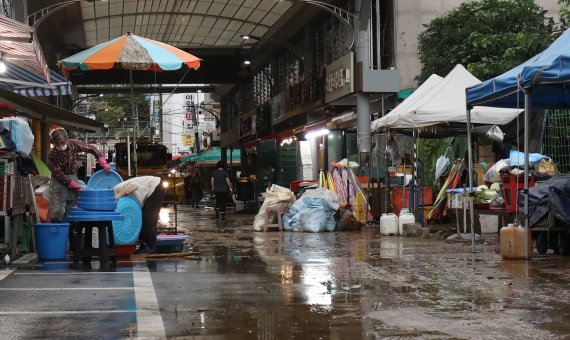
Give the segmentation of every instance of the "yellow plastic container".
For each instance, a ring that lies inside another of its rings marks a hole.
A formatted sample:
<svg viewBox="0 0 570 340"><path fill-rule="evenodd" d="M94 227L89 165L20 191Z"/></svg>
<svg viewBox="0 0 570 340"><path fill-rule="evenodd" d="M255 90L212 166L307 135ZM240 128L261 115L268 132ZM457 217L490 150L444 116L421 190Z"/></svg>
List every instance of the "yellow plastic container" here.
<svg viewBox="0 0 570 340"><path fill-rule="evenodd" d="M510 224L506 227L501 228L500 235L500 252L502 257L506 259L524 259L524 227L519 226L515 226L512 224ZM530 230L529 228L528 243L528 256L530 259L532 252L532 239Z"/></svg>

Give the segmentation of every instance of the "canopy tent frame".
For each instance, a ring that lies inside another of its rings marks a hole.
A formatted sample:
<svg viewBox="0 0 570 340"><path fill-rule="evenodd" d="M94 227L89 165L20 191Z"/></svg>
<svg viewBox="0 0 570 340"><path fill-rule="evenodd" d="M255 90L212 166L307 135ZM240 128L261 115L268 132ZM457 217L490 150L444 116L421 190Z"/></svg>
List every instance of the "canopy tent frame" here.
<svg viewBox="0 0 570 340"><path fill-rule="evenodd" d="M529 134L530 116L533 104L540 108L565 107L570 107L570 97L567 93L566 85L570 80L570 69L568 65L570 61L570 29L568 29L543 51L521 64L496 77L466 89L466 95L467 117L469 122L471 114L471 109L474 105L491 104L503 107L520 107L520 93L524 93L524 187L523 191L524 201L524 258L528 259L529 251L528 247L529 233L528 208L529 196L528 180L529 160ZM472 167L472 154L469 150L469 166ZM473 197L470 197L470 207L473 207ZM467 129L471 131L471 125L468 121ZM473 212L469 218L474 219ZM471 170L468 175L472 177Z"/></svg>

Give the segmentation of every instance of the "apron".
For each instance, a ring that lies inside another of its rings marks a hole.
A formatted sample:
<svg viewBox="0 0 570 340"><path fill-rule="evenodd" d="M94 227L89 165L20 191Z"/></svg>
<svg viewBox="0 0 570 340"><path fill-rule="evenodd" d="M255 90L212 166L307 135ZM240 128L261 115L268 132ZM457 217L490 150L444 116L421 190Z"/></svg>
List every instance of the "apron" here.
<svg viewBox="0 0 570 340"><path fill-rule="evenodd" d="M67 216L71 208L76 205L78 197L78 191L69 189L66 185L62 184L56 177L52 177L50 181L49 218L50 222L54 223L63 221ZM66 175L72 180L77 181L78 180L77 175L73 174Z"/></svg>

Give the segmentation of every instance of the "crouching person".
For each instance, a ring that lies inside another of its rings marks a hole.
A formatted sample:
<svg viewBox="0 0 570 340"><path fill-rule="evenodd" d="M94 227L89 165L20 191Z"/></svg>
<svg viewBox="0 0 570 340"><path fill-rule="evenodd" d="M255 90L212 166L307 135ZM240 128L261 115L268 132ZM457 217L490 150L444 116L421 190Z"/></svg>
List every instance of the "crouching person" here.
<svg viewBox="0 0 570 340"><path fill-rule="evenodd" d="M142 228L139 237L140 244L137 253L156 253L156 227L165 194L165 190L161 183L161 178L154 176L140 176L121 182L114 187L115 197L117 200L124 195L128 195L135 199L142 208Z"/></svg>

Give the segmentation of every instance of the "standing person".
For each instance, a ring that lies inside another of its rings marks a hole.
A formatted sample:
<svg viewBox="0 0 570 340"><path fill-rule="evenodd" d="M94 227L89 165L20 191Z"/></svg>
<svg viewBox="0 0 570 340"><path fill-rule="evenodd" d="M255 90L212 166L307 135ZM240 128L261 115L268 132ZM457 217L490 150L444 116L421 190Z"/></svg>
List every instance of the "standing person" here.
<svg viewBox="0 0 570 340"><path fill-rule="evenodd" d="M190 180L190 184L192 203L192 207L198 208L200 200L202 196L202 187L201 178L198 170L196 169L195 169L192 176Z"/></svg>
<svg viewBox="0 0 570 340"><path fill-rule="evenodd" d="M216 218L221 217L222 220L225 219L225 213L229 195L232 191L229 176L225 169L227 167L226 162L222 161L218 161L216 165L216 170L212 173L211 184L212 191L215 193L216 203Z"/></svg>
<svg viewBox="0 0 570 340"><path fill-rule="evenodd" d="M78 168L77 162L78 154L82 152L93 154L105 172L108 173L111 169L106 160L103 156L95 147L77 139L69 139L66 129L59 128L52 131L51 136L51 141L53 147L48 154L48 165L52 173L50 182L49 211L48 215L49 221L53 223L60 222L64 219L71 208L77 203L78 191L84 187L79 184L77 176Z"/></svg>
<svg viewBox="0 0 570 340"><path fill-rule="evenodd" d="M156 253L156 227L165 194L165 190L161 183L160 177L152 176L141 176L129 179L118 184L114 188L115 196L116 200L125 195L129 195L137 201L142 208L142 227L139 236L140 245L137 253Z"/></svg>

